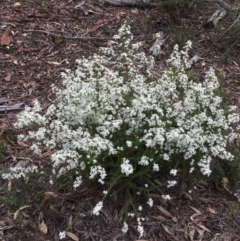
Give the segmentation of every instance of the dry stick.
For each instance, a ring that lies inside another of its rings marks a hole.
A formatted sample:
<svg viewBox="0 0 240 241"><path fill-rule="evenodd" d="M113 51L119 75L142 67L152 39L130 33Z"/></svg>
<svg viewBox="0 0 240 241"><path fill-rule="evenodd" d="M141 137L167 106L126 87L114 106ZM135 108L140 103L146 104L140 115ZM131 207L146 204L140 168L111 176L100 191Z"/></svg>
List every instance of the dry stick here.
<svg viewBox="0 0 240 241"><path fill-rule="evenodd" d="M152 8L154 8L160 6L160 3L151 3L147 0L104 0L103 2L110 5L116 6L120 6L135 7Z"/></svg>
<svg viewBox="0 0 240 241"><path fill-rule="evenodd" d="M0 108L0 114L7 114L9 112L19 112L25 109L25 104L23 103L17 103L17 104L9 106L5 106L1 105Z"/></svg>
<svg viewBox="0 0 240 241"><path fill-rule="evenodd" d="M95 37L80 37L74 36L76 37L70 36L59 35L48 31L42 30L32 30L24 29L21 31L26 32L31 32L42 33L57 37L66 39L79 40L114 40L113 38L109 38Z"/></svg>

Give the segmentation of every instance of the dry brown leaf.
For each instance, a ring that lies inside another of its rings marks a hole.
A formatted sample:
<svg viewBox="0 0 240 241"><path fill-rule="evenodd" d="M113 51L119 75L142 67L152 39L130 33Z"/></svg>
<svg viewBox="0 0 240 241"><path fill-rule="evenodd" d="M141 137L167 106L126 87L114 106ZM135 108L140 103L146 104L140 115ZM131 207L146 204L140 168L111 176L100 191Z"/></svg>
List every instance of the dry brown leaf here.
<svg viewBox="0 0 240 241"><path fill-rule="evenodd" d="M72 226L73 216L71 214L68 220L68 225L71 226Z"/></svg>
<svg viewBox="0 0 240 241"><path fill-rule="evenodd" d="M52 65L60 66L61 64L61 63L53 61L51 62L48 63L50 64L54 64Z"/></svg>
<svg viewBox="0 0 240 241"><path fill-rule="evenodd" d="M11 79L11 74L8 74L5 78L6 81L10 81Z"/></svg>
<svg viewBox="0 0 240 241"><path fill-rule="evenodd" d="M43 157L51 156L52 152L49 148L47 151L42 154L42 158Z"/></svg>
<svg viewBox="0 0 240 241"><path fill-rule="evenodd" d="M173 215L166 210L161 206L157 206L159 210L160 211L167 217L171 217L172 219Z"/></svg>
<svg viewBox="0 0 240 241"><path fill-rule="evenodd" d="M13 6L14 8L18 8L21 7L21 3L19 2L15 2Z"/></svg>
<svg viewBox="0 0 240 241"><path fill-rule="evenodd" d="M150 196L148 197L156 198L160 198L161 196L157 194L153 193L148 195Z"/></svg>
<svg viewBox="0 0 240 241"><path fill-rule="evenodd" d="M12 183L10 178L8 181L7 187L8 191L11 191Z"/></svg>
<svg viewBox="0 0 240 241"><path fill-rule="evenodd" d="M89 33L92 33L99 29L100 25L97 25L88 30Z"/></svg>
<svg viewBox="0 0 240 241"><path fill-rule="evenodd" d="M14 213L13 220L16 220L18 215L20 211L29 207L30 207L30 205L26 205L21 207Z"/></svg>
<svg viewBox="0 0 240 241"><path fill-rule="evenodd" d="M194 237L196 229L192 227L190 227L190 229L188 233L188 235L191 241L195 240L194 239Z"/></svg>
<svg viewBox="0 0 240 241"><path fill-rule="evenodd" d="M132 9L131 12L132 14L137 15L139 14L139 10L136 8L134 9Z"/></svg>
<svg viewBox="0 0 240 241"><path fill-rule="evenodd" d="M123 15L125 15L125 12L121 12L123 11L119 12L116 14L116 23L118 24L121 20Z"/></svg>
<svg viewBox="0 0 240 241"><path fill-rule="evenodd" d="M199 223L195 224L200 228L210 233L212 232L208 229L208 228L201 224L197 224Z"/></svg>
<svg viewBox="0 0 240 241"><path fill-rule="evenodd" d="M202 241L204 234L205 230L203 230L199 228L197 228L198 236L198 241Z"/></svg>
<svg viewBox="0 0 240 241"><path fill-rule="evenodd" d="M197 214L201 215L202 213L197 209L191 206L189 207L197 213Z"/></svg>
<svg viewBox="0 0 240 241"><path fill-rule="evenodd" d="M59 196L55 193L53 192L45 192L44 195L44 201L46 201L52 198L55 198Z"/></svg>
<svg viewBox="0 0 240 241"><path fill-rule="evenodd" d="M18 61L17 60L13 60L13 64L16 65L18 65Z"/></svg>
<svg viewBox="0 0 240 241"><path fill-rule="evenodd" d="M29 145L24 143L25 142L17 141L18 145L22 147L29 147Z"/></svg>
<svg viewBox="0 0 240 241"><path fill-rule="evenodd" d="M108 19L102 19L98 20L95 24L95 25L99 25L104 24L108 22Z"/></svg>
<svg viewBox="0 0 240 241"><path fill-rule="evenodd" d="M190 219L194 222L198 222L202 219L200 219L196 217L201 216L201 214L195 213L191 216L190 215Z"/></svg>
<svg viewBox="0 0 240 241"><path fill-rule="evenodd" d="M44 221L42 221L39 225L38 227L39 229L43 234L47 234L48 230L48 228Z"/></svg>
<svg viewBox="0 0 240 241"><path fill-rule="evenodd" d="M97 21L95 25L96 26L94 26L90 29L87 31L90 33L92 33L99 29L100 25L105 23L109 21L106 19L101 19Z"/></svg>
<svg viewBox="0 0 240 241"><path fill-rule="evenodd" d="M24 182L27 184L29 180L29 176L26 176L25 174L24 178Z"/></svg>
<svg viewBox="0 0 240 241"><path fill-rule="evenodd" d="M233 60L232 61L235 66L239 66L237 62Z"/></svg>
<svg viewBox="0 0 240 241"><path fill-rule="evenodd" d="M24 45L22 45L18 48L17 53L22 53L24 49L23 46Z"/></svg>
<svg viewBox="0 0 240 241"><path fill-rule="evenodd" d="M11 42L10 34L11 32L12 26L9 26L3 34L1 38L1 46L9 46Z"/></svg>
<svg viewBox="0 0 240 241"><path fill-rule="evenodd" d="M162 224L162 225L164 229L174 240L178 240L168 228L167 226L166 228L166 226Z"/></svg>
<svg viewBox="0 0 240 241"><path fill-rule="evenodd" d="M213 209L209 207L207 207L206 210L207 211L213 214L217 214L217 212Z"/></svg>
<svg viewBox="0 0 240 241"><path fill-rule="evenodd" d="M193 199L189 194L185 192L184 195L192 201L193 201Z"/></svg>
<svg viewBox="0 0 240 241"><path fill-rule="evenodd" d="M222 184L225 189L228 185L229 183L229 181L227 177L223 177L222 180Z"/></svg>
<svg viewBox="0 0 240 241"><path fill-rule="evenodd" d="M79 241L79 239L74 233L70 232L66 232L66 235L70 238L75 241Z"/></svg>

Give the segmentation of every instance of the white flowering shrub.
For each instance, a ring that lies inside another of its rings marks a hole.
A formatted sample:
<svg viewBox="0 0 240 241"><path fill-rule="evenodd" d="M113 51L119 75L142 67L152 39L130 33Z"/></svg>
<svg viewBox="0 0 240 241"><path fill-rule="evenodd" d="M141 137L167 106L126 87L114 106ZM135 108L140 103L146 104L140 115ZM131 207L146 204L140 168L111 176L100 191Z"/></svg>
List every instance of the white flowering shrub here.
<svg viewBox="0 0 240 241"><path fill-rule="evenodd" d="M238 130L239 116L235 111L235 107L230 107L226 110L222 108L222 99L218 94L219 82L212 68L207 72L204 81L195 82L189 78L186 70L189 66L188 52L192 42L188 42L181 52L176 45L168 61L169 67L162 74L161 78L156 77L154 59L140 51L141 43L132 43L132 36L129 25L125 23L120 29L110 47L100 49L100 54L77 60L78 66L75 71L68 70L62 75L64 88L53 88L58 101L57 105L51 105L44 114L39 104L27 109L19 115L18 120L14 127L20 128L27 127L34 127L27 135L19 135L20 140L32 143L30 150L39 155L44 147L51 149L52 172L51 181L63 176L74 176L73 187L78 188L85 179L92 179L104 187L103 200L97 204L92 213L98 215L103 205L103 201L113 191L124 190L127 198L131 196L131 191L145 193L158 187L152 180L153 173L159 172L163 168L167 168L172 176L177 175L185 166L189 166L189 172L199 171L206 176L211 174L211 161L217 157L229 162L234 158L227 148L239 137ZM4 178L16 178L37 170L23 169L13 169L3 175ZM177 184L176 180L169 180L165 185L169 188ZM149 198L147 203L153 207L153 200ZM162 193L164 198L171 199L167 193ZM124 222L123 231L127 231L127 224ZM140 225L139 232L144 233Z"/></svg>

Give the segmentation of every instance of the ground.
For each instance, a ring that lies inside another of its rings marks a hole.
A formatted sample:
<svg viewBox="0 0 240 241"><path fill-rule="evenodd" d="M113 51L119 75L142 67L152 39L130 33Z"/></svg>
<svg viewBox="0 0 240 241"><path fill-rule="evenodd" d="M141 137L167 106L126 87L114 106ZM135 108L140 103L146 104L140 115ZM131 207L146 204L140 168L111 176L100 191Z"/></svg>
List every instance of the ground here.
<svg viewBox="0 0 240 241"><path fill-rule="evenodd" d="M226 18L215 28L203 28L206 21L217 8L217 5L194 4L189 10L185 5L176 9L172 7L145 9L132 7L116 7L103 4L99 1L90 0L81 2L70 0L47 1L37 0L24 0L17 2L10 0L0 2L1 21L0 36L4 34L7 28L11 26L9 33L10 43L0 45L0 98L7 98L6 106L21 103L31 106L37 101L45 108L55 101L51 88L52 84L61 86L61 72L67 68L74 69L76 58L86 57L96 52L100 46L106 46L109 38L116 34L123 21L128 20L131 24L134 41L144 41L144 49L146 53L154 42L153 35L161 30L166 31L170 36L158 59L158 68L160 72L166 66L165 62L172 50L175 43L182 45L190 38L193 42L192 57L196 54L201 57L193 69L201 78L210 65L214 67L222 81L224 90L232 103L239 107L240 102L238 96L240 75L239 66L240 62L238 45L228 52L229 41L225 32L231 24L232 18ZM143 223L145 230L144 237L139 239L136 229L136 220L129 218L130 229L127 234L122 234L123 210L123 198L114 196L104 206L103 210L99 216L93 216L91 211L98 200L98 191L95 187L73 191L63 184L52 187L44 177L26 185L22 182L1 180L0 197L0 240L10 241L47 240L51 241L59 240L59 232L67 229L68 234L65 240L100 240L105 241L124 240L128 241L189 240L219 241L240 240L240 205L234 191L230 191L222 186L220 180L199 180L193 185L186 183L187 188L180 187L172 191L172 200L166 201L157 193L152 194L156 205L152 208L144 207L143 215L145 219ZM0 113L0 174L7 167L21 164L27 157L32 162L39 165L49 163L49 153L41 157L34 157L28 150L28 144L17 141L17 135L20 131L15 130L12 125L16 119L16 113ZM87 37L98 37L98 39L71 39L70 36ZM147 202L140 195L137 201L139 205ZM67 37L63 38L49 34L48 32ZM35 32L30 30L41 30L44 32Z"/></svg>

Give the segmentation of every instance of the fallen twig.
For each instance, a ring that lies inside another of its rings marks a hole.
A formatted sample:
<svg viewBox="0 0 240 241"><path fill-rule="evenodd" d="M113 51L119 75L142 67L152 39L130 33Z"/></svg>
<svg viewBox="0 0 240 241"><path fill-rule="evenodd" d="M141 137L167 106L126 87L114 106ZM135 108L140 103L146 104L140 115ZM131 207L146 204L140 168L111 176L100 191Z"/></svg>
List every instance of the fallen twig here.
<svg viewBox="0 0 240 241"><path fill-rule="evenodd" d="M108 36L108 38L96 37L83 37L73 36L69 36L59 35L48 31L42 30L32 30L24 29L21 31L26 32L31 32L42 33L57 37L66 39L77 40L113 40L113 38L109 38Z"/></svg>
<svg viewBox="0 0 240 241"><path fill-rule="evenodd" d="M149 0L104 0L103 2L110 5L119 6L138 7L153 8L159 6L160 6L161 3L150 3Z"/></svg>
<svg viewBox="0 0 240 241"><path fill-rule="evenodd" d="M23 103L17 103L17 104L10 106L0 106L0 114L7 114L9 112L19 112L25 109L25 104Z"/></svg>

